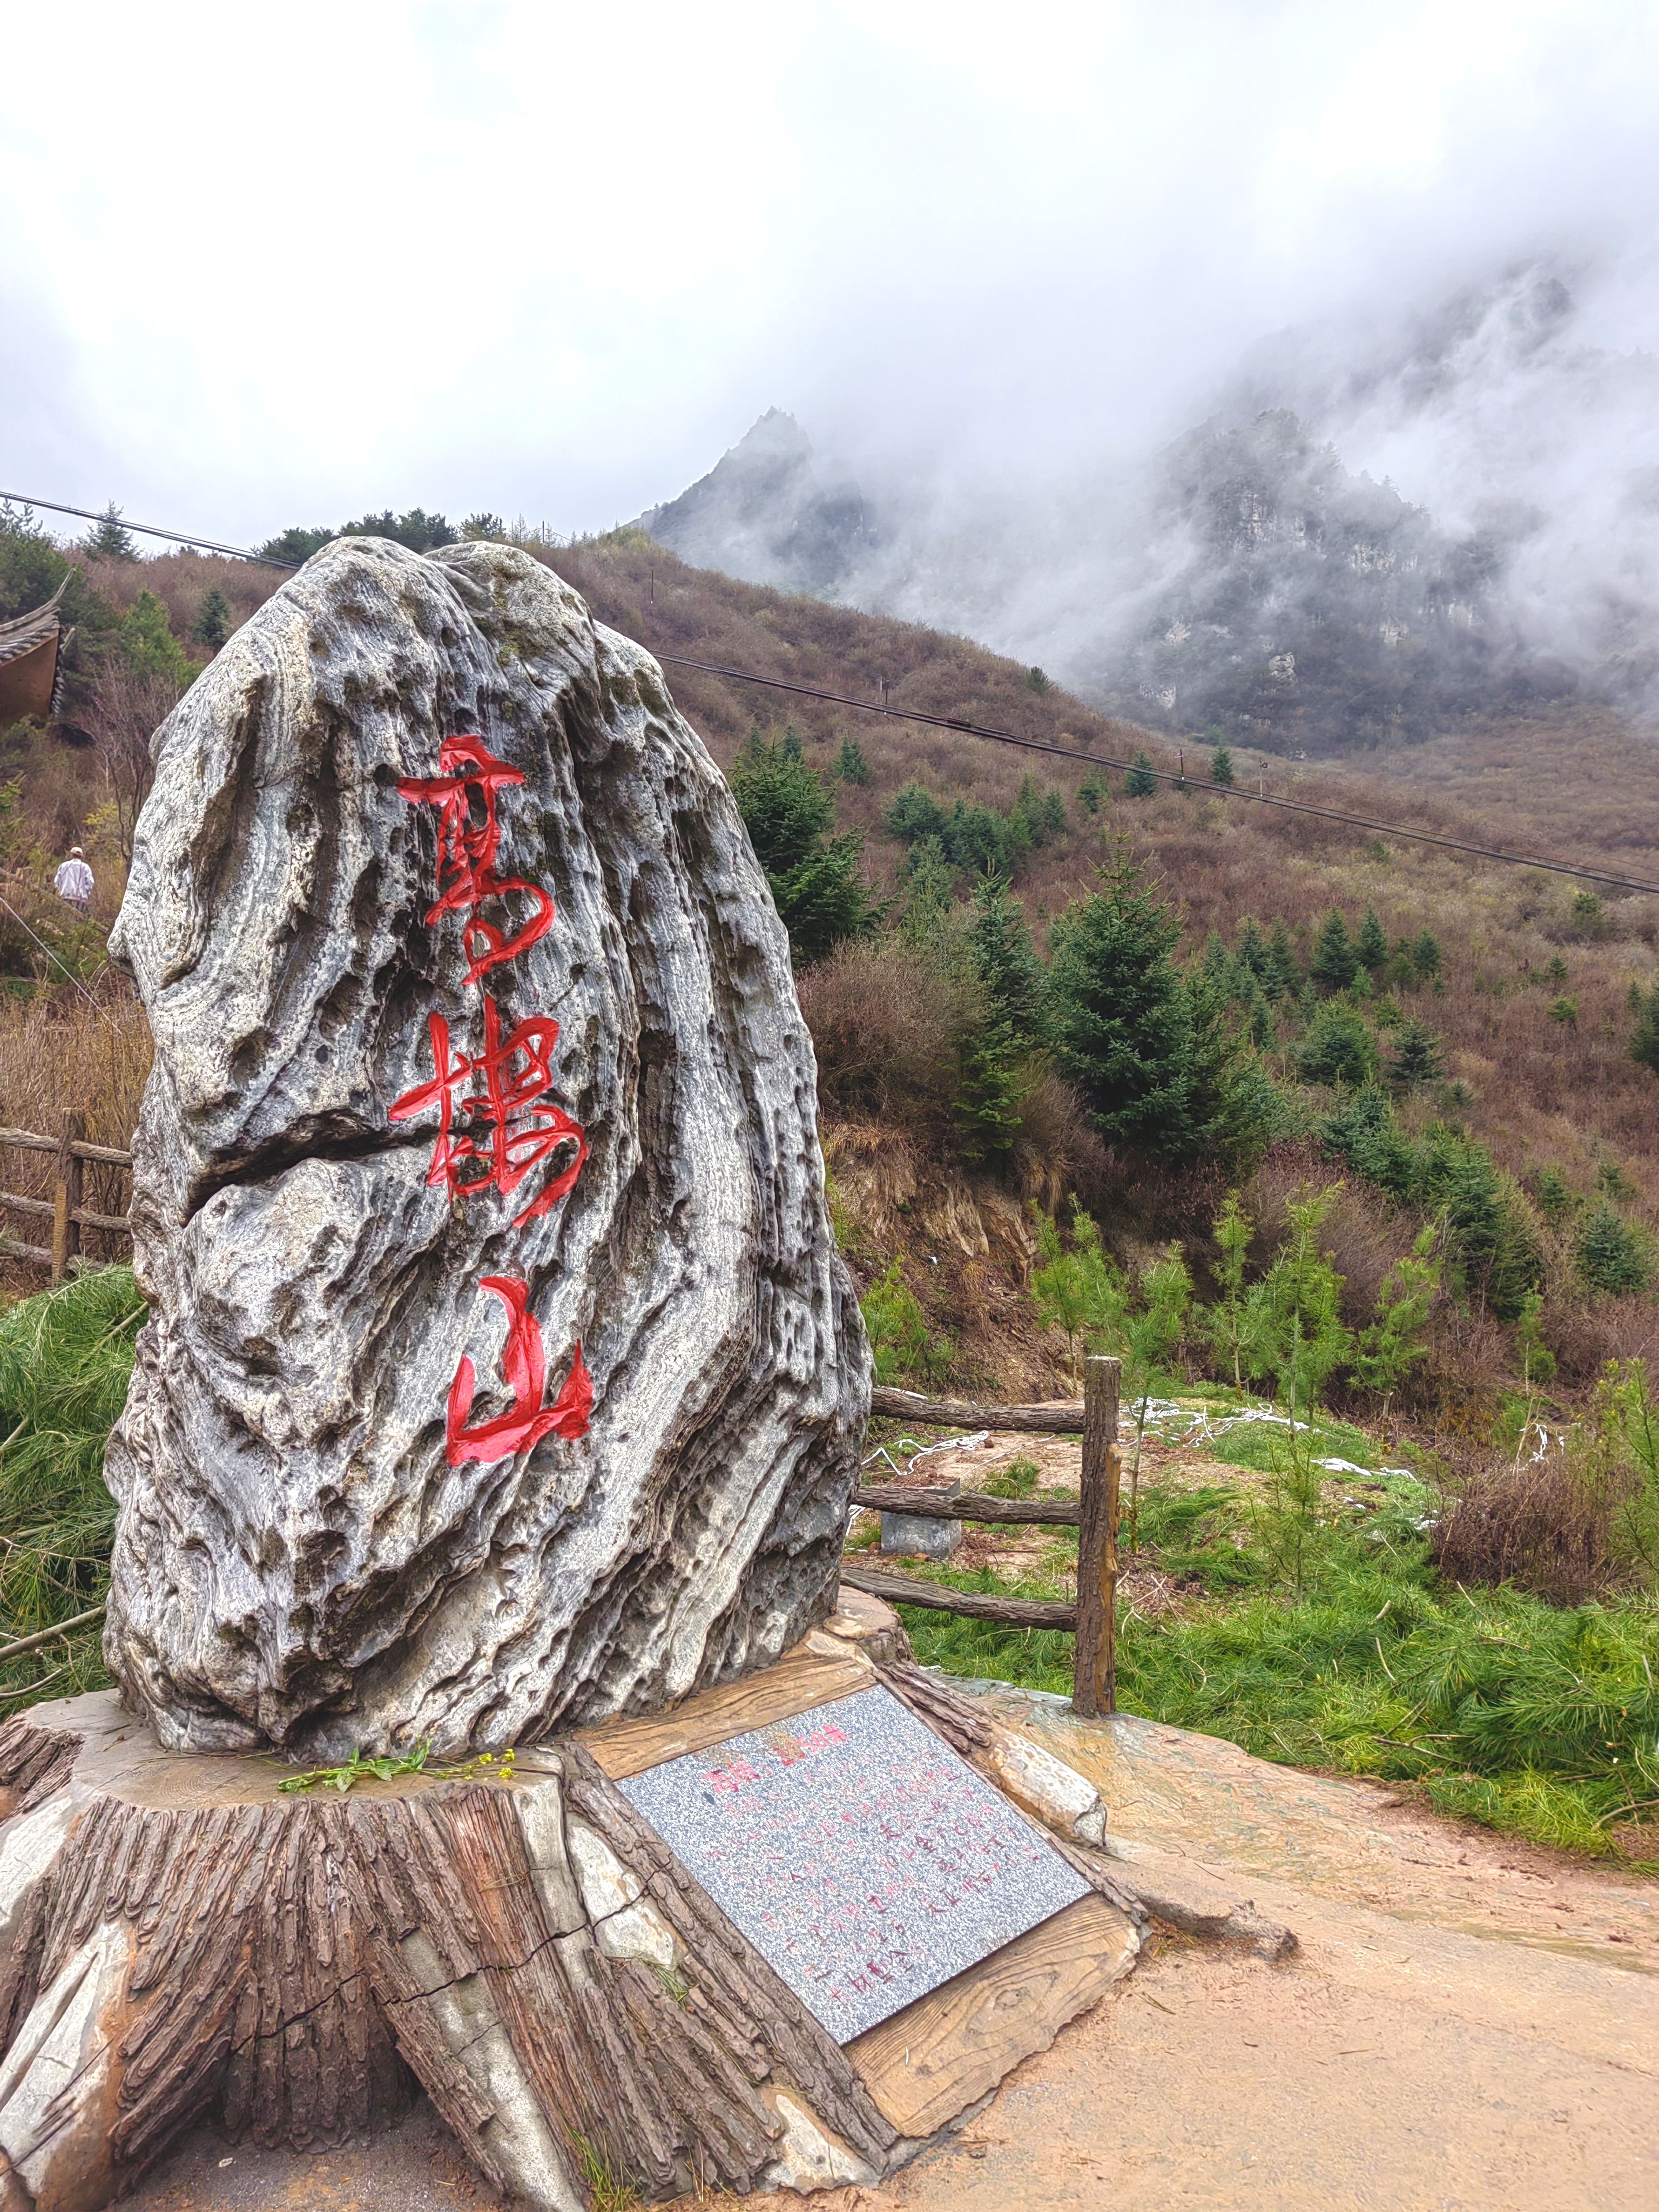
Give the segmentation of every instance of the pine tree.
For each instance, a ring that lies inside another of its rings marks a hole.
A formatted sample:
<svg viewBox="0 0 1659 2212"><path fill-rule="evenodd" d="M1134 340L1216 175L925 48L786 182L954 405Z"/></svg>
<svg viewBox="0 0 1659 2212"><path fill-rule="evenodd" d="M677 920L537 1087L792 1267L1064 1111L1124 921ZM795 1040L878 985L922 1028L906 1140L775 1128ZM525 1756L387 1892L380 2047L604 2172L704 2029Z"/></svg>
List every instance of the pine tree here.
<svg viewBox="0 0 1659 2212"><path fill-rule="evenodd" d="M1304 1081L1332 1088L1360 1086L1371 1079L1376 1073L1377 1059L1376 1043L1362 1015L1350 1005L1337 1000L1322 1003L1295 1048L1296 1065Z"/></svg>
<svg viewBox="0 0 1659 2212"><path fill-rule="evenodd" d="M975 887L969 940L975 969L985 988L994 1023L1006 1023L1015 1038L1028 1048L1040 1038L1044 980L1021 904L1000 877L986 876Z"/></svg>
<svg viewBox="0 0 1659 2212"><path fill-rule="evenodd" d="M1233 787L1236 781L1233 765L1230 751L1224 744L1218 744L1212 757L1210 767L1210 781L1224 788Z"/></svg>
<svg viewBox="0 0 1659 2212"><path fill-rule="evenodd" d="M1439 978L1442 968L1442 953L1437 940L1426 928L1416 940L1412 949L1412 958L1414 973L1419 981L1433 982Z"/></svg>
<svg viewBox="0 0 1659 2212"><path fill-rule="evenodd" d="M1637 988L1636 1022L1630 1043L1630 1056L1638 1064L1659 1074L1659 983L1656 983L1646 994Z"/></svg>
<svg viewBox="0 0 1659 2212"><path fill-rule="evenodd" d="M1414 1016L1399 1024L1393 1032L1393 1049L1387 1064L1387 1075L1391 1086L1407 1091L1443 1078L1445 1069L1438 1042L1425 1024Z"/></svg>
<svg viewBox="0 0 1659 2212"><path fill-rule="evenodd" d="M834 773L842 782L860 787L868 786L872 780L872 770L861 744L853 737L843 738Z"/></svg>
<svg viewBox="0 0 1659 2212"><path fill-rule="evenodd" d="M1255 1223L1240 1206L1237 1190L1228 1192L1220 1214L1211 1224L1220 1256L1212 1270L1218 1295L1214 1304L1200 1312L1200 1321L1218 1363L1231 1369L1236 1389L1243 1394L1243 1363L1246 1340L1244 1291L1245 1267Z"/></svg>
<svg viewBox="0 0 1659 2212"><path fill-rule="evenodd" d="M1124 794L1129 798L1146 798L1157 794L1158 779L1152 771L1149 757L1144 750L1137 751L1133 763L1125 776Z"/></svg>
<svg viewBox="0 0 1659 2212"><path fill-rule="evenodd" d="M1360 966L1375 976L1387 963L1389 957L1388 942L1374 908L1368 908L1354 945Z"/></svg>
<svg viewBox="0 0 1659 2212"><path fill-rule="evenodd" d="M1592 939L1598 939L1604 934L1606 924L1604 909L1597 894L1587 889L1575 894L1571 909L1571 925L1575 932Z"/></svg>
<svg viewBox="0 0 1659 2212"><path fill-rule="evenodd" d="M1249 973L1261 990L1270 997L1276 996L1280 987L1277 969L1267 941L1254 919L1247 919L1241 929L1235 950L1235 957L1240 966Z"/></svg>
<svg viewBox="0 0 1659 2212"><path fill-rule="evenodd" d="M908 855L905 902L898 930L903 942L918 949L941 949L947 945L957 913L955 896L957 872L951 866L939 838L928 836L912 848Z"/></svg>
<svg viewBox="0 0 1659 2212"><path fill-rule="evenodd" d="M338 532L321 526L308 527L294 526L262 543L258 550L263 559L283 565L301 565L337 537Z"/></svg>
<svg viewBox="0 0 1659 2212"><path fill-rule="evenodd" d="M855 832L829 840L824 834L833 818L835 801L815 771L800 758L799 741L762 740L755 734L733 769L732 791L790 939L792 957L799 968L821 957L841 941L870 933L876 919L859 866L861 841Z"/></svg>
<svg viewBox="0 0 1659 2212"><path fill-rule="evenodd" d="M1091 768L1085 772L1078 789L1077 797L1079 806L1090 816L1097 815L1103 802L1109 796L1109 787L1097 769Z"/></svg>
<svg viewBox="0 0 1659 2212"><path fill-rule="evenodd" d="M192 640L216 653L223 646L233 627L231 609L222 589L215 584L205 594L191 632Z"/></svg>
<svg viewBox="0 0 1659 2212"><path fill-rule="evenodd" d="M932 836L944 839L951 819L937 798L914 780L898 791L882 813L882 825L887 834L908 845ZM758 732L751 733L750 744L758 741Z"/></svg>
<svg viewBox="0 0 1659 2212"><path fill-rule="evenodd" d="M1133 864L1122 857L1103 873L1101 890L1073 904L1055 927L1049 981L1051 1016L1061 1069L1079 1086L1107 1139L1155 1152L1165 1151L1178 1129L1185 1139L1188 1029L1187 1007L1171 954L1181 933L1176 918L1146 890Z"/></svg>
<svg viewBox="0 0 1659 2212"><path fill-rule="evenodd" d="M198 670L173 635L166 606L148 587L142 592L122 620L118 634L120 647L129 662L142 673L166 680L181 691L192 679Z"/></svg>
<svg viewBox="0 0 1659 2212"><path fill-rule="evenodd" d="M1552 1167L1546 1167L1538 1173L1534 1195L1540 1211L1552 1225L1558 1225L1577 1207L1578 1200L1558 1170Z"/></svg>
<svg viewBox="0 0 1659 2212"><path fill-rule="evenodd" d="M963 1048L962 1076L953 1110L962 1157L971 1164L1005 1158L1013 1151L1020 1128L1020 1109L1030 1085L1024 1072L1026 1056L1009 1020L1001 1018L981 1026L970 1036Z"/></svg>
<svg viewBox="0 0 1659 2212"><path fill-rule="evenodd" d="M120 519L120 511L112 500L108 503L102 518L86 540L86 551L94 557L131 562L137 560L138 553L131 535Z"/></svg>
<svg viewBox="0 0 1659 2212"><path fill-rule="evenodd" d="M1577 1241L1577 1262L1581 1275L1593 1287L1614 1295L1626 1295L1647 1289L1653 1270L1638 1233L1603 1201L1589 1217Z"/></svg>
<svg viewBox="0 0 1659 2212"><path fill-rule="evenodd" d="M1269 953L1279 987L1272 995L1281 997L1293 997L1297 994L1302 979L1293 945L1286 927L1281 920L1274 921L1269 942Z"/></svg>
<svg viewBox="0 0 1659 2212"><path fill-rule="evenodd" d="M1314 982L1331 993L1344 991L1352 984L1359 970L1359 960L1340 909L1332 908L1321 929L1310 964L1310 974Z"/></svg>

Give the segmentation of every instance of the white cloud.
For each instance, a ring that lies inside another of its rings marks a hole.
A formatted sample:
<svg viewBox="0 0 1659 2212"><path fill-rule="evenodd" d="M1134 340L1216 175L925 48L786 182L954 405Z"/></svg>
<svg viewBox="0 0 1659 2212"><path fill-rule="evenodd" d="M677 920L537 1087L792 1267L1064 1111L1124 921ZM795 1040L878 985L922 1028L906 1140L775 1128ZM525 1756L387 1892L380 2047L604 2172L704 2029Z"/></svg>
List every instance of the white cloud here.
<svg viewBox="0 0 1659 2212"><path fill-rule="evenodd" d="M522 511L558 526L601 526L680 488L769 404L793 408L823 440L889 471L948 465L965 479L1066 481L1177 428L1253 342L1286 324L1389 310L1545 246L1605 266L1594 308L1614 346L1651 331L1639 255L1651 231L1650 133L1659 100L1659 15L1632 4L1230 4L1000 7L861 0L805 7L398 6L356 3L253 11L179 6L18 19L7 27L11 81L64 84L68 19L73 95L12 112L0 145L1 479L233 538L392 503ZM1392 452L1399 472L1445 467L1426 444Z"/></svg>

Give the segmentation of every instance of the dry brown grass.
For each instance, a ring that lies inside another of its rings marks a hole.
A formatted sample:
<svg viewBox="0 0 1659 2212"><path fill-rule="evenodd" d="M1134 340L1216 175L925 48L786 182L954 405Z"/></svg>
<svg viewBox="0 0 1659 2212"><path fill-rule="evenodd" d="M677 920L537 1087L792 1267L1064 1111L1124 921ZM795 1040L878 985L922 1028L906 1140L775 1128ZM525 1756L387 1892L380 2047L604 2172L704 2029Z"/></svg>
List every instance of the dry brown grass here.
<svg viewBox="0 0 1659 2212"><path fill-rule="evenodd" d="M959 1084L961 1048L981 1011L981 992L973 981L945 973L920 953L888 939L845 946L799 977L799 994L817 1054L820 1101L827 1111L848 1118L881 1118L914 1127L946 1128Z"/></svg>
<svg viewBox="0 0 1659 2212"><path fill-rule="evenodd" d="M1607 1594L1617 1577L1612 1539L1612 1504L1582 1481L1562 1450L1554 1448L1538 1462L1510 1462L1453 1448L1445 1511L1433 1534L1432 1553L1443 1578L1469 1586L1498 1587L1510 1583L1559 1606L1575 1606Z"/></svg>
<svg viewBox="0 0 1659 2212"><path fill-rule="evenodd" d="M88 1139L123 1150L130 1146L153 1050L148 1026L134 996L114 978L95 991L94 1005L70 990L26 1004L0 1001L0 1125L57 1137L65 1108L85 1112ZM29 1197L50 1198L55 1165L51 1154L0 1145L0 1188ZM131 1194L129 1173L117 1165L88 1163L82 1202L91 1210L117 1216L125 1212ZM45 1284L38 1268L0 1260L0 1300L40 1289ZM4 1233L35 1246L50 1243L43 1218L0 1211ZM83 1234L83 1249L90 1258L125 1260L131 1253L128 1239L89 1228Z"/></svg>
<svg viewBox="0 0 1659 2212"><path fill-rule="evenodd" d="M1573 931L1571 881L1397 842L1380 845L1342 826L1166 790L1146 802L1116 800L1094 818L1071 805L1067 830L1033 855L1019 887L1037 933L1091 882L1109 834L1125 832L1179 909L1192 950L1214 928L1231 944L1245 919L1283 919L1304 951L1334 902L1354 921L1373 906L1390 939L1432 931L1443 948L1444 989L1399 994L1434 1030L1471 1101L1462 1116L1517 1176L1552 1165L1582 1194L1611 1158L1637 1188L1630 1212L1659 1231L1659 1080L1628 1059L1628 989L1659 977L1659 898L1608 898L1599 936ZM633 532L538 554L586 595L596 616L651 647L872 699L953 714L1124 758L1143 744L1158 765L1175 766L1176 745L1094 713L1061 691L1033 692L1023 669L965 641L691 569ZM1422 827L1659 875L1659 750L1609 713L1564 708L1528 722L1490 720L1402 754L1341 766L1261 758L1235 748L1240 781ZM896 885L904 854L880 829L881 807L913 775L941 793L1008 809L1029 773L1074 795L1083 767L679 669L669 671L676 700L726 764L753 725L794 723L814 763L830 769L844 735L857 736L873 772L868 787L837 787L841 827L862 830L872 880ZM945 1153L954 1020L910 974L864 953L802 980L831 1114L933 1128ZM1127 1243L1182 1237L1201 1273L1206 1227L1222 1194L1213 1177L1158 1178L1103 1153L1059 1086L1043 1085L1030 1098L1012 1189L1051 1206L1072 1189ZM280 585L277 572L179 553L135 564L97 564L96 582L118 607L150 587L186 635L214 582L243 617ZM1565 1244L1546 1320L1566 1389L1592 1380L1613 1341L1645 1344L1659 1310L1647 1298L1590 1305L1572 1286ZM1337 1206L1331 1226L1351 1319L1362 1320L1410 1228L1357 1188ZM1505 1340L1480 1319L1440 1314L1420 1387L1441 1405L1477 1370L1489 1390L1504 1376ZM75 822L76 776L95 765L61 752L32 775L58 836ZM1578 1002L1576 1029L1550 1020L1548 1007L1562 988ZM1257 1202L1271 1212L1273 1179L1303 1172L1289 1160L1267 1167ZM1425 1097L1404 1114L1416 1127L1438 1109ZM1547 978L1553 957L1565 963L1564 985Z"/></svg>
<svg viewBox="0 0 1659 2212"><path fill-rule="evenodd" d="M128 562L77 556L91 584L118 613L125 613L147 588L167 606L173 635L188 649L199 653L206 648L191 647L191 635L209 591L217 586L230 606L232 628L243 623L280 587L288 572L238 561L181 550Z"/></svg>
<svg viewBox="0 0 1659 2212"><path fill-rule="evenodd" d="M1245 919L1283 919L1304 953L1333 902L1355 923L1372 906L1390 939L1433 932L1444 952L1444 988L1400 994L1441 1036L1452 1073L1473 1093L1468 1122L1512 1173L1553 1164L1578 1191L1590 1188L1601 1157L1613 1155L1637 1185L1636 1216L1659 1228L1659 1080L1628 1059L1629 986L1659 977L1659 899L1608 897L1601 937L1573 934L1571 881L1401 842L1382 845L1341 825L1165 789L1145 802L1117 799L1094 818L1072 805L1068 830L1034 854L1018 888L1037 931L1091 884L1108 835L1125 830L1182 915L1189 948L1214 929L1231 945ZM586 596L598 617L659 651L720 662L785 680L875 698L885 676L891 703L960 714L1124 758L1143 744L1158 766L1176 766L1176 745L1093 713L1059 690L1034 694L1021 667L959 639L754 586L685 566L633 533L541 554ZM1241 781L1417 827L1606 864L1613 858L1658 879L1637 826L1614 848L1621 813L1650 819L1659 843L1659 754L1614 716L1564 712L1551 720L1438 742L1361 769L1235 754ZM913 775L940 793L1008 809L1029 772L1073 794L1085 769L952 733L877 718L682 670L669 671L675 698L724 763L755 723L795 725L814 763L830 769L844 735L856 735L873 769L870 786L839 787L840 823L863 830L872 876L896 884L904 854L880 830L881 807ZM1579 1003L1574 1030L1550 1020L1549 1004L1564 989ZM1548 962L1559 954L1569 971L1564 986L1547 980Z"/></svg>

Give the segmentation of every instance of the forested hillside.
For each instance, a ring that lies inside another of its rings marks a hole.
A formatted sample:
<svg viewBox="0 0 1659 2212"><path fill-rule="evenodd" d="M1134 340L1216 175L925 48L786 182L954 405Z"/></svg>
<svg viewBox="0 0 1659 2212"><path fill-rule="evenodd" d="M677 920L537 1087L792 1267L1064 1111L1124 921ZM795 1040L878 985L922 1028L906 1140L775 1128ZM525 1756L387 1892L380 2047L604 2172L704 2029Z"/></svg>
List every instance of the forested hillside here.
<svg viewBox="0 0 1659 2212"><path fill-rule="evenodd" d="M1231 1188L1255 1225L1246 1269L1266 1269L1302 1191L1332 1188L1322 1236L1341 1275L1344 1327L1371 1328L1399 1289L1401 1264L1430 1231L1437 1279L1421 1349L1386 1395L1432 1422L1463 1416L1552 1360L1562 1390L1591 1385L1606 1358L1646 1347L1659 1213L1659 1079L1632 1048L1659 1059L1652 1002L1659 903L1197 792L670 666L673 695L732 776L795 942L802 999L818 1045L825 1138L850 1255L865 1284L886 1284L896 1369L1021 1390L1056 1386L1064 1342L1029 1292L1044 1215L1069 1237L1073 1201L1095 1219L1131 1284L1176 1240L1200 1300L1212 1297L1223 1256L1212 1228ZM101 962L100 929L69 921L46 890L50 866L72 836L88 842L100 882L94 917L108 924L143 770L128 721L164 707L281 574L187 552L139 561L118 537L76 560L80 688L60 728L5 732L7 897L69 966L90 977ZM689 568L635 531L592 542L530 547L585 593L598 617L660 652L1061 741L1100 757L1212 775L1212 759L1093 714L1044 678L957 639ZM1239 788L1297 793L1486 842L1527 836L1595 866L1643 860L1632 824L1659 768L1610 720L1598 732L1622 798L1607 806L1589 741L1547 806L1526 767L1575 743L1559 718L1487 728L1478 812L1465 812L1451 754L1429 749L1423 787L1232 750L1221 765ZM15 523L0 542L0 616L52 588L64 562L41 535ZM57 970L4 916L7 973L45 984ZM1363 1376L1350 1362L1331 1386L1363 1400ZM1498 732L1509 752L1501 780L1486 764ZM12 1023L39 1019L18 980ZM377 520L448 532L440 516Z"/></svg>
<svg viewBox="0 0 1659 2212"><path fill-rule="evenodd" d="M1489 718L1359 775L1243 752L1188 751L1089 712L1045 678L957 639L690 570L635 532L569 546L528 541L610 623L656 651L1067 743L1089 757L1068 762L672 665L671 689L726 769L792 938L800 1000L816 1042L830 1207L884 1377L991 1398L1070 1393L1083 1351L1103 1346L1125 1362L1127 1478L1119 1681L1126 1708L1236 1739L1273 1758L1389 1776L1445 1807L1536 1838L1656 1866L1652 1592L1659 1584L1659 1407L1650 1386L1659 1204L1659 902L1252 805L1250 787L1649 876L1659 766L1611 714ZM149 1053L142 1015L104 957L155 721L280 574L187 553L135 560L112 526L70 582L81 631L64 721L0 732L1 1122L50 1130L73 1103L96 1141L125 1142ZM111 1507L97 1472L143 1307L120 1267L13 1306L0 1322L0 1410L6 1414L0 1626L80 1622L70 1658L15 1661L6 1696L100 1680L94 1613L104 1586ZM1065 1640L911 1612L918 1653L950 1668L1065 1687ZM1018 1549L977 1527L936 1578L1029 1596L1075 1596L1075 1540ZM26 528L0 536L1 614L55 586L64 557ZM85 919L52 896L52 866L71 838L86 843L100 881ZM978 1481L1023 1498L1055 1472L1006 1450ZM0 1151L9 1188L46 1194L48 1158ZM1234 782L1232 797L1156 781L1151 765ZM368 518L427 544L442 517ZM116 1168L96 1169L94 1206L125 1205ZM870 1444L913 1466L896 1430L873 1428ZM0 1303L40 1287L15 1266ZM94 1259L125 1249L89 1230Z"/></svg>

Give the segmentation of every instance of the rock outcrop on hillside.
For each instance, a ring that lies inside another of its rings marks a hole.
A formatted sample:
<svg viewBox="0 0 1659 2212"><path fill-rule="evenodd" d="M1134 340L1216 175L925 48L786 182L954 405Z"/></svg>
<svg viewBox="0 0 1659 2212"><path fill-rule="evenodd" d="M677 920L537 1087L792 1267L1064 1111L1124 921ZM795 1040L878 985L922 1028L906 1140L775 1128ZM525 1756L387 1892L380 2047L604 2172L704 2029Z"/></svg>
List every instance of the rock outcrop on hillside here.
<svg viewBox="0 0 1659 2212"><path fill-rule="evenodd" d="M797 592L827 592L847 581L877 543L873 518L858 487L844 476L824 482L814 461L812 446L793 416L773 408L702 477L674 499L644 514L639 522L655 539L692 565L714 568L741 579Z"/></svg>
<svg viewBox="0 0 1659 2212"><path fill-rule="evenodd" d="M830 1608L868 1388L862 1329L825 1213L811 1047L794 998L787 942L729 793L647 653L593 623L579 596L526 554L484 544L419 556L380 539L345 539L319 553L224 648L166 724L113 950L136 978L157 1047L135 1150L136 1263L152 1312L107 1468L120 1508L106 1644L110 1668L173 1747L271 1743L318 1759L429 1740L437 1752L525 1741L554 1724L650 1707L770 1660Z"/></svg>

